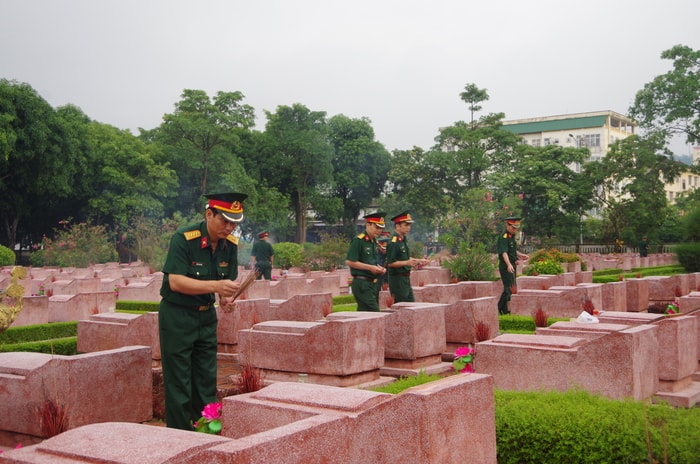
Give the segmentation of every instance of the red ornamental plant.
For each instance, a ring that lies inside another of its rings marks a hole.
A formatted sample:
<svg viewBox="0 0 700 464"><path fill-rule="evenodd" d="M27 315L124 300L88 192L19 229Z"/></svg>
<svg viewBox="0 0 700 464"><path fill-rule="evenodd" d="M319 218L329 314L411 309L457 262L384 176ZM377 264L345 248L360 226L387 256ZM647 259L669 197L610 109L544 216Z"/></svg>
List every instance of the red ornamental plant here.
<svg viewBox="0 0 700 464"><path fill-rule="evenodd" d="M325 317L332 313L332 304L328 303L326 305L325 303L322 310L324 318Z"/></svg>
<svg viewBox="0 0 700 464"><path fill-rule="evenodd" d="M593 315L595 309L594 305L590 299L587 298L583 301L582 306L583 310L589 314Z"/></svg>
<svg viewBox="0 0 700 464"><path fill-rule="evenodd" d="M534 312L533 317L535 324L536 327L547 327L548 325L548 318L547 313L541 308L539 308Z"/></svg>
<svg viewBox="0 0 700 464"><path fill-rule="evenodd" d="M518 292L518 290L517 285L512 285L510 289L511 289L511 294L517 294Z"/></svg>
<svg viewBox="0 0 700 464"><path fill-rule="evenodd" d="M42 436L45 438L49 438L57 435L67 430L67 417L65 408L62 404L46 399L41 407L37 408L37 415L39 420Z"/></svg>
<svg viewBox="0 0 700 464"><path fill-rule="evenodd" d="M475 326L474 330L475 334L475 339L479 342L491 339L490 338L490 328L487 324L482 321L478 321Z"/></svg>
<svg viewBox="0 0 700 464"><path fill-rule="evenodd" d="M251 365L246 363L242 367L240 374L236 377L236 384L240 394L258 391L263 388L264 384L263 375L260 369L256 368Z"/></svg>
<svg viewBox="0 0 700 464"><path fill-rule="evenodd" d="M393 294L391 294L386 298L385 302L387 307L391 307L394 303L395 302L395 298Z"/></svg>

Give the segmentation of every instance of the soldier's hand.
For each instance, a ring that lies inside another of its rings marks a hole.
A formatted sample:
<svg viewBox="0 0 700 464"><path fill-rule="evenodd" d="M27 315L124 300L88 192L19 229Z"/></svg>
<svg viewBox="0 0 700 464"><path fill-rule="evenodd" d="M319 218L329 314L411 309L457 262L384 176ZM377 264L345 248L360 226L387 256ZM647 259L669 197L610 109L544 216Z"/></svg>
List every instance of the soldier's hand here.
<svg viewBox="0 0 700 464"><path fill-rule="evenodd" d="M233 295L237 291L240 286L239 282L231 280L220 280L216 282L218 282L219 288L218 292L221 296L225 297L229 297Z"/></svg>

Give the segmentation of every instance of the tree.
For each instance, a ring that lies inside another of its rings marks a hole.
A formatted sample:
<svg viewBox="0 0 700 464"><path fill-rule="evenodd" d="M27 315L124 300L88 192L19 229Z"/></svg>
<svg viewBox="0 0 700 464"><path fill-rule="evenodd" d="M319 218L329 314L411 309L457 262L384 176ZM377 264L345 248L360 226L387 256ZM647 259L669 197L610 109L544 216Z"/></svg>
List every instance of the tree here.
<svg viewBox="0 0 700 464"><path fill-rule="evenodd" d="M677 45L661 53L661 58L673 60L673 69L665 74L656 77L641 90L637 92L634 103L629 110L630 116L637 120L641 127L650 131L660 131L665 139L675 134L684 134L688 143L694 143L700 141L700 50L694 51L689 46Z"/></svg>
<svg viewBox="0 0 700 464"><path fill-rule="evenodd" d="M0 186L0 220L3 232L1 242L11 248L21 236L18 232L23 221L30 224L54 213L52 209L62 200L73 194L73 180L77 173L79 152L64 120L57 115L56 111L27 84L1 79L0 84Z"/></svg>
<svg viewBox="0 0 700 464"><path fill-rule="evenodd" d="M202 194L211 193L210 184L216 181L217 176L227 172L234 148L243 133L249 131L254 124L254 108L241 102L245 96L240 92L218 92L212 100L204 91L185 89L181 96L181 100L176 104L174 113L165 115L162 123L155 134L141 133L144 138L153 138L165 145L165 159L178 174L180 186L177 208L197 210Z"/></svg>
<svg viewBox="0 0 700 464"><path fill-rule="evenodd" d="M162 199L174 196L177 189L177 176L169 167L156 161L159 157L159 146L155 144L146 144L128 131L118 129L109 125L92 122L89 129L91 152L92 172L89 177L90 191L87 200L88 210L86 214L98 224L105 223L113 227L129 224L138 216L161 218L165 215Z"/></svg>
<svg viewBox="0 0 700 464"><path fill-rule="evenodd" d="M686 166L673 160L668 151L664 149L664 138L662 133L653 133L643 137L634 135L614 143L604 158L597 162L589 162L584 165L585 176L590 176L597 188L597 203L606 207L605 240L621 239L634 244L643 234L655 239L667 216L668 205L663 185L674 180Z"/></svg>
<svg viewBox="0 0 700 464"><path fill-rule="evenodd" d="M555 145L536 147L521 143L515 149L509 170L499 170L489 174L489 182L497 188L498 197L517 196L522 197L522 215L527 219L527 231L529 235L552 237L559 230L563 228L568 216L578 218L589 207L592 196L592 185L583 175L572 170L569 166L574 163L583 162L587 151Z"/></svg>
<svg viewBox="0 0 700 464"><path fill-rule="evenodd" d="M326 112L311 111L303 105L297 103L292 106L279 106L275 113L265 112L268 120L265 131L271 153L266 162L264 175L270 184L276 186L284 195L289 195L297 224L296 241L303 244L306 240L307 214L311 208L323 209L323 204L332 190L332 162L333 152L327 138Z"/></svg>
<svg viewBox="0 0 700 464"><path fill-rule="evenodd" d="M333 196L342 200L343 208L342 215L343 221L350 231L354 231L357 219L362 209L371 205L372 201L380 195L385 186L390 166L390 156L388 152L380 143L376 141L374 131L368 119L352 119L343 115L335 115L328 121L329 133L329 139L333 149L334 188Z"/></svg>
<svg viewBox="0 0 700 464"><path fill-rule="evenodd" d="M448 195L458 196L465 190L481 187L484 174L499 165L507 154L512 153L513 147L519 143L516 135L502 127L503 113L490 114L469 125L462 121L458 121L454 125L441 129L436 139L435 153L428 156L428 162L434 182L440 183L442 188Z"/></svg>
<svg viewBox="0 0 700 464"><path fill-rule="evenodd" d="M460 93L460 97L464 102L468 103L471 116L470 122L473 127L474 124L474 113L479 111L483 108L478 104L489 99L487 89L480 89L474 84L466 84L463 92Z"/></svg>

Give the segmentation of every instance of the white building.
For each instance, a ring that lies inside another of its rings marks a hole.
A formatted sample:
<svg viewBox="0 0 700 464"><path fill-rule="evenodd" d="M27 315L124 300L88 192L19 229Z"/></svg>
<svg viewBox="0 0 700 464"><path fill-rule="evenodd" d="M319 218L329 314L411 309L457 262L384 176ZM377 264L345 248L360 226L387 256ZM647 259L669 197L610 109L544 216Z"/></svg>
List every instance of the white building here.
<svg viewBox="0 0 700 464"><path fill-rule="evenodd" d="M544 146L552 144L589 149L590 157L585 161L598 161L606 154L610 145L617 141L625 138L636 133L636 125L633 120L621 114L611 111L597 111L599 112L580 113L503 121L504 128L520 136L524 143L534 146ZM672 205L680 195L700 187L700 177L687 170L674 182L665 185L667 199ZM693 162L697 162L700 157L700 147L694 147L693 156ZM570 167L580 173L580 165Z"/></svg>

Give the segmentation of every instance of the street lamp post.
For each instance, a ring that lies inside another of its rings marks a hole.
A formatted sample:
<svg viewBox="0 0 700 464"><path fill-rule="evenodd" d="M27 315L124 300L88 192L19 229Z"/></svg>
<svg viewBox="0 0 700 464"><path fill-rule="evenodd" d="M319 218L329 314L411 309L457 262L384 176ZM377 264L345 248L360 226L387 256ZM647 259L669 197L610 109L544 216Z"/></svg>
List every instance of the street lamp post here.
<svg viewBox="0 0 700 464"><path fill-rule="evenodd" d="M579 237L579 241L578 252L580 252L583 241L583 234L582 219L583 213L584 212L580 211L579 218L579 230L580 234ZM574 141L576 145L576 148L579 149L581 140L580 141L580 136L575 137L573 134L569 134L569 138L570 136ZM577 166L579 166L578 173L580 173L580 163L577 163Z"/></svg>

